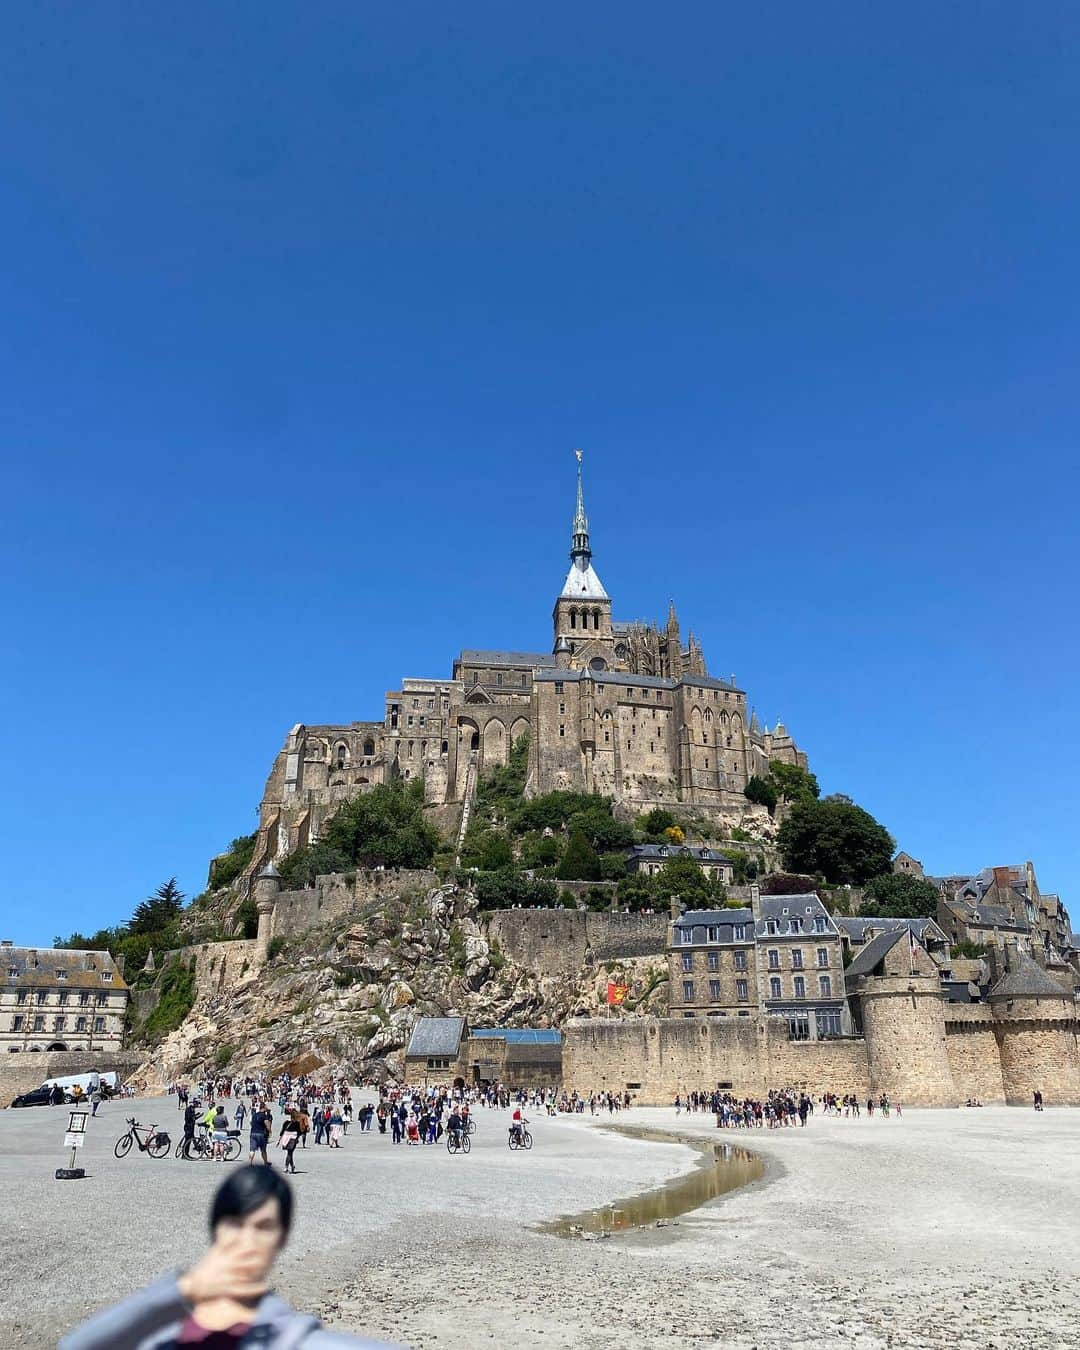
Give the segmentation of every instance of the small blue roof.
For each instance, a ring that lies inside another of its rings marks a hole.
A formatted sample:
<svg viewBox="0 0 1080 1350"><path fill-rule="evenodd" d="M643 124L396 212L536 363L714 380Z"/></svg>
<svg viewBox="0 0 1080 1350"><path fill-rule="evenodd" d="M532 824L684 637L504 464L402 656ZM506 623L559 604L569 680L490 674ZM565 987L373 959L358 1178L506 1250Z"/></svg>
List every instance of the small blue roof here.
<svg viewBox="0 0 1080 1350"><path fill-rule="evenodd" d="M503 1039L509 1044L560 1044L562 1040L561 1032L553 1028L474 1028L469 1032L472 1037L482 1039Z"/></svg>

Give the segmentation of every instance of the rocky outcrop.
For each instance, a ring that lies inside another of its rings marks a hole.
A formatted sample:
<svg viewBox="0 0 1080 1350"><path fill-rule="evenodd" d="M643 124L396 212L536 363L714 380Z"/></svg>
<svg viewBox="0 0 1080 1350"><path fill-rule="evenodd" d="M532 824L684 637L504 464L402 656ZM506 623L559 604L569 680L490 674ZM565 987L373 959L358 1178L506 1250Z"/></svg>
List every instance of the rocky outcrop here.
<svg viewBox="0 0 1080 1350"><path fill-rule="evenodd" d="M588 958L580 967L552 975L517 965L500 950L496 937L480 918L474 895L448 884L428 891L388 897L375 908L366 905L362 918L329 923L291 937L266 964L233 965L226 979L201 985L195 1004L184 1023L149 1054L134 1077L150 1085L210 1072L275 1071L303 1057L356 1077L399 1078L405 1049L418 1016L464 1015L471 1026L558 1026L568 1017L594 1015L604 1002L608 980L631 986L622 1017L662 1012L666 1003L666 965L662 954L597 963Z"/></svg>

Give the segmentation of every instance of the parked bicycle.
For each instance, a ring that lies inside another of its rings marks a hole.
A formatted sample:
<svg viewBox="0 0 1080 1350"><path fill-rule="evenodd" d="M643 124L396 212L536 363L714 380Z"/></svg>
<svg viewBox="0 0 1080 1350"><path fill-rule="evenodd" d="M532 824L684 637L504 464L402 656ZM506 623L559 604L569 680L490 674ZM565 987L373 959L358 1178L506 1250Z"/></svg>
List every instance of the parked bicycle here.
<svg viewBox="0 0 1080 1350"><path fill-rule="evenodd" d="M447 1130L447 1151L452 1154L460 1152L467 1154L471 1152L471 1141L469 1132L464 1129L461 1130Z"/></svg>
<svg viewBox="0 0 1080 1350"><path fill-rule="evenodd" d="M186 1137L179 1141L175 1150L175 1156L188 1161L197 1160L213 1160L214 1143L209 1128L200 1122L199 1133L190 1138ZM224 1161L231 1162L236 1160L241 1156L242 1148L239 1131L229 1131L230 1138L223 1148Z"/></svg>
<svg viewBox="0 0 1080 1350"><path fill-rule="evenodd" d="M117 1142L114 1148L115 1157L121 1158L127 1155L134 1144L138 1145L139 1151L149 1153L151 1157L157 1158L166 1157L172 1144L168 1132L158 1129L156 1125L140 1126L135 1118L127 1118L129 1129Z"/></svg>

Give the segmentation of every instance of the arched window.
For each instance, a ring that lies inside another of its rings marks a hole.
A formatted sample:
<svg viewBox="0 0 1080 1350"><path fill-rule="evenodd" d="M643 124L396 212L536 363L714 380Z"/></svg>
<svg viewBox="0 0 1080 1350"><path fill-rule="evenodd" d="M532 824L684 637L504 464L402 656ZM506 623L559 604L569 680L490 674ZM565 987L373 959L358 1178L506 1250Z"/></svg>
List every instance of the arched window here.
<svg viewBox="0 0 1080 1350"><path fill-rule="evenodd" d="M336 753L337 768L340 769L344 768L347 760L347 747L342 743L337 746Z"/></svg>
<svg viewBox="0 0 1080 1350"><path fill-rule="evenodd" d="M572 629L576 629L577 623L577 610L570 610L570 625Z"/></svg>
<svg viewBox="0 0 1080 1350"><path fill-rule="evenodd" d="M375 753L375 747L373 739L369 738L363 742L363 750L362 752L365 757L372 757Z"/></svg>
<svg viewBox="0 0 1080 1350"><path fill-rule="evenodd" d="M593 626L595 630L598 630L600 625L600 614L598 610L593 612Z"/></svg>
<svg viewBox="0 0 1080 1350"><path fill-rule="evenodd" d="M711 723L713 719L712 714L711 708L706 708L704 714L704 718L706 723Z"/></svg>
<svg viewBox="0 0 1080 1350"><path fill-rule="evenodd" d="M444 739L441 743L441 754L448 754L448 741Z"/></svg>

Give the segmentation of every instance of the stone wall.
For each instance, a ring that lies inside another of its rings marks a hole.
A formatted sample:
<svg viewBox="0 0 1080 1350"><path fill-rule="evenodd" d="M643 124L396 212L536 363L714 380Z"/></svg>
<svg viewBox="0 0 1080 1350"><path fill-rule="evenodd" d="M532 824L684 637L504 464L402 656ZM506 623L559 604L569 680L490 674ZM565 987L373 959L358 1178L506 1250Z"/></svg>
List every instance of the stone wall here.
<svg viewBox="0 0 1080 1350"><path fill-rule="evenodd" d="M271 936L287 936L302 932L319 925L352 917L364 905L410 890L426 892L438 885L438 876L434 871L401 869L367 870L360 869L354 874L338 874L318 877L314 886L294 891L281 891L276 898L271 927Z"/></svg>
<svg viewBox="0 0 1080 1350"><path fill-rule="evenodd" d="M667 938L668 921L665 915L550 909L496 911L486 916L489 939L497 942L502 953L515 963L541 976L576 975L589 963L643 956L664 956Z"/></svg>
<svg viewBox="0 0 1080 1350"><path fill-rule="evenodd" d="M677 1093L719 1087L739 1095L762 1096L771 1089L802 1088L816 1094L826 1090L865 1096L868 1090L867 1050L863 1040L789 1042L786 1026L759 1026L749 1019L687 1019L649 1018L635 1020L579 1019L564 1026L563 1075L566 1088L587 1094L598 1089L630 1090L641 1104L669 1104Z"/></svg>
<svg viewBox="0 0 1080 1350"><path fill-rule="evenodd" d="M871 1092L876 1096L883 1092L902 1103L924 1106L954 1106L959 1098L946 1051L944 996L937 976L916 974L877 977L858 981L855 992L861 1003L861 1023L868 1047Z"/></svg>
<svg viewBox="0 0 1080 1350"><path fill-rule="evenodd" d="M1005 1102L1003 1085L1000 1054L992 1011L987 1004L946 1004L946 1050L959 1101L976 1098L985 1104Z"/></svg>
<svg viewBox="0 0 1080 1350"><path fill-rule="evenodd" d="M0 1107L8 1107L14 1097L37 1087L50 1078L92 1072L118 1071L121 1081L141 1063L141 1054L131 1051L103 1051L99 1052L39 1053L23 1052L6 1054L0 1062ZM58 1125L57 1143L59 1148L62 1132Z"/></svg>
<svg viewBox="0 0 1080 1350"><path fill-rule="evenodd" d="M1020 1000L1009 1001L1008 1010L996 1006L1002 1077L1006 1102L1010 1104L1031 1105L1033 1091L1040 1090L1047 1105L1080 1104L1080 1063L1075 1026L1066 1005L1043 999Z"/></svg>

